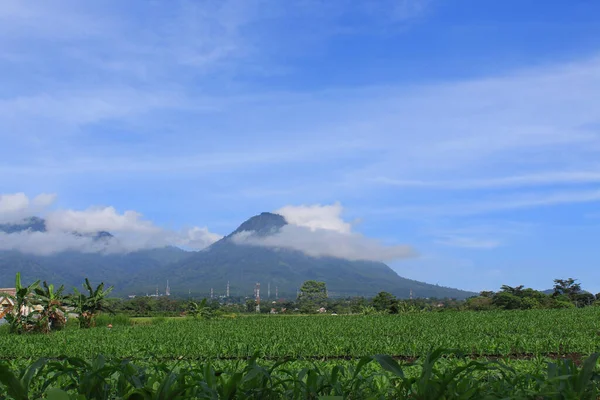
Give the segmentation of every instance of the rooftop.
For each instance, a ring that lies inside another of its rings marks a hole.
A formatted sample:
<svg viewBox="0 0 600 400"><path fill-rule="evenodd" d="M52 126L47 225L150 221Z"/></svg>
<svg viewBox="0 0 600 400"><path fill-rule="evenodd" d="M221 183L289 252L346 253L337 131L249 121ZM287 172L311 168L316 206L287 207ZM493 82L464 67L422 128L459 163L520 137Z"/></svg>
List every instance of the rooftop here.
<svg viewBox="0 0 600 400"><path fill-rule="evenodd" d="M14 288L0 288L0 296L4 294L7 294L11 296L15 296L16 294L16 289Z"/></svg>

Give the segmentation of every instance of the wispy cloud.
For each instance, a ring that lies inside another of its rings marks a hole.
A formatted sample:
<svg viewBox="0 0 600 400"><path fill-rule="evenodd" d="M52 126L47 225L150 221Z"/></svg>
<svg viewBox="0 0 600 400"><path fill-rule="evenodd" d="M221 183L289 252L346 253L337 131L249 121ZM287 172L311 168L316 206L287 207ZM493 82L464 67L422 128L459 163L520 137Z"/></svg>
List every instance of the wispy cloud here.
<svg viewBox="0 0 600 400"><path fill-rule="evenodd" d="M572 204L600 202L600 190L584 190L582 191L547 192L535 193L528 193L508 195L500 195L494 196L491 200L473 201L457 203L446 202L443 204L436 204L381 208L371 211L372 214L393 215L401 216L408 218L454 216L463 216L483 214L490 214L504 211Z"/></svg>
<svg viewBox="0 0 600 400"><path fill-rule="evenodd" d="M401 180L382 177L375 178L373 181L381 184L408 188L441 189L457 189L461 190L478 189L511 188L537 186L575 185L600 182L600 171L556 171L537 174L520 175L503 177L492 177L485 179L469 179L454 181Z"/></svg>
<svg viewBox="0 0 600 400"><path fill-rule="evenodd" d="M453 247L477 249L493 249L498 247L503 244L499 240L478 238L459 236L447 236L436 240L436 244L437 243Z"/></svg>

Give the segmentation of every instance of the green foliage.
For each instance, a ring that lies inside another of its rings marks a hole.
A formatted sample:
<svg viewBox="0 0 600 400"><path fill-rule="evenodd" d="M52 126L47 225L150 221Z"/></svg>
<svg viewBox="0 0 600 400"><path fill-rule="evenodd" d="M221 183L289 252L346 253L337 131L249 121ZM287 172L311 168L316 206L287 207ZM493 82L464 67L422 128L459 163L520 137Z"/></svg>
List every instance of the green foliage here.
<svg viewBox="0 0 600 400"><path fill-rule="evenodd" d="M572 353L589 354L597 350L600 345L598 333L599 307L548 310L527 310L476 312L413 312L394 315L317 315L313 316L257 315L234 318L214 318L210 320L187 318L175 318L158 328L149 323L144 325L116 325L109 331L104 324L90 330L66 329L46 335L0 335L0 358L47 357L69 356L91 358L98 354L114 357L139 357L145 354L151 354L158 359L173 359L181 356L187 359L209 359L214 357L245 358L257 351L263 356L272 358L291 357L356 357L378 354L407 357L420 356L433 347L453 348L473 355L566 354Z"/></svg>
<svg viewBox="0 0 600 400"><path fill-rule="evenodd" d="M308 280L302 284L298 298L298 305L302 312L307 313L314 313L318 309L326 305L327 295L327 290L325 282L321 282L312 280Z"/></svg>
<svg viewBox="0 0 600 400"><path fill-rule="evenodd" d="M39 317L37 323L38 329L45 334L53 330L60 330L66 325L66 310L64 306L64 285L55 291L52 284L48 285L45 280L41 288L38 287L34 289L35 295L34 303L42 308L37 313Z"/></svg>
<svg viewBox="0 0 600 400"><path fill-rule="evenodd" d="M564 295L568 296L572 301L575 297L575 296L581 292L581 285L575 281L578 280L571 278L566 279L554 279L554 296Z"/></svg>
<svg viewBox="0 0 600 400"><path fill-rule="evenodd" d="M576 284L574 279L562 280L555 280L555 288L552 295L547 295L544 293L530 288L526 288L522 285L515 287L503 285L499 292L481 292L479 296L470 298L466 301L463 308L468 310L483 311L496 309L509 310L544 309L583 307L593 305L595 300L594 295L585 292L581 292L579 284Z"/></svg>
<svg viewBox="0 0 600 400"><path fill-rule="evenodd" d="M382 311L391 312L393 307L396 303L396 299L391 293L385 292L380 292L372 299L373 307L378 311ZM397 312L397 307L393 310Z"/></svg>
<svg viewBox="0 0 600 400"><path fill-rule="evenodd" d="M100 312L104 312L115 313L109 306L106 298L114 288L110 287L104 291L104 283L99 284L95 290L86 277L83 287L88 293L83 293L74 288L74 294L68 298L70 304L75 307L78 317L80 328L89 328L95 326L95 319Z"/></svg>
<svg viewBox="0 0 600 400"><path fill-rule="evenodd" d="M28 286L22 286L21 277L20 273L16 273L15 284L16 294L13 299L15 303L13 312L6 315L5 317L9 324L11 333L21 334L34 331L37 324L36 314L28 311L34 306L33 297L34 291L39 285L39 281L37 281Z"/></svg>
<svg viewBox="0 0 600 400"><path fill-rule="evenodd" d="M105 327L111 324L113 327L120 326L132 326L132 320L130 316L123 314L101 314L96 317L95 322L97 326L101 327Z"/></svg>
<svg viewBox="0 0 600 400"><path fill-rule="evenodd" d="M205 298L199 303L193 302L189 302L187 311L188 315L194 318L209 319L213 318L215 315L214 311L207 303L207 299Z"/></svg>
<svg viewBox="0 0 600 400"><path fill-rule="evenodd" d="M0 362L0 398L11 400L25 400L35 398L45 398L53 400L72 399L280 399L419 399L427 400L448 399L568 399L589 400L596 399L600 393L600 375L596 367L599 353L592 354L579 366L570 360L523 364L518 361L491 361L466 359L459 352L439 349L428 352L415 362L400 363L388 355L377 355L347 362L328 362L314 363L288 360L266 361L254 355L243 362L232 361L190 362L159 362L149 359L134 362L117 358L109 358L99 355L90 360L71 358L60 360L41 359L35 362L12 363Z"/></svg>

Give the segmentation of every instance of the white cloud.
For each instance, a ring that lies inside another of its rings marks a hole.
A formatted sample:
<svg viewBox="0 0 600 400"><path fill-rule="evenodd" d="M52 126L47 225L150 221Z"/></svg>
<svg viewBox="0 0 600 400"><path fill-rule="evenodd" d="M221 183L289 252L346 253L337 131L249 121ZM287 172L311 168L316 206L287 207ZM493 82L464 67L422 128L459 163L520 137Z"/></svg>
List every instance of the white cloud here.
<svg viewBox="0 0 600 400"><path fill-rule="evenodd" d="M489 201L474 202L458 205L450 205L447 207L439 207L438 212L442 214L449 214L462 215L492 213L497 211L521 209L568 204L587 203L600 201L600 190L590 190L586 191L572 191L541 193L527 193L508 196L498 196L494 199ZM434 210L427 211L435 214Z"/></svg>
<svg viewBox="0 0 600 400"><path fill-rule="evenodd" d="M308 228L313 231L318 229L331 230L341 233L351 233L351 224L344 221L341 217L343 208L339 202L329 205L318 205L285 206L274 212L282 215L288 223Z"/></svg>
<svg viewBox="0 0 600 400"><path fill-rule="evenodd" d="M209 231L207 227L195 227L181 232L179 236L175 241L179 246L196 250L200 250L205 248L209 246L222 238L222 235L217 234Z"/></svg>
<svg viewBox="0 0 600 400"><path fill-rule="evenodd" d="M117 232L155 233L161 229L157 227L150 221L144 220L142 215L135 211L129 210L119 214L114 207L93 207L83 211L69 210L61 210L50 213L46 218L48 230L71 231L71 232L90 233L102 231Z"/></svg>
<svg viewBox="0 0 600 400"><path fill-rule="evenodd" d="M14 250L29 254L42 255L48 255L66 251L93 252L99 252L106 251L109 247L107 243L103 241L94 241L91 237L78 236L65 232L35 232L26 231L16 233L8 234L0 232L0 250Z"/></svg>
<svg viewBox="0 0 600 400"><path fill-rule="evenodd" d="M22 193L7 195L0 195L0 216L12 223L19 222L24 218L36 215L39 211L46 221L47 232L34 232L26 231L9 234L0 232L0 250L15 250L27 253L43 255L57 253L68 250L86 252L122 253L145 249L163 247L168 245L179 246L190 249L199 250L205 248L221 238L222 236L211 232L206 228L195 227L177 232L160 228L151 221L144 219L142 214L132 210L120 213L113 207L91 207L85 210L64 210L48 211L47 207L53 203L57 196L49 194L42 194L32 199ZM101 231L110 232L114 237L97 240L94 235Z"/></svg>
<svg viewBox="0 0 600 400"><path fill-rule="evenodd" d="M341 233L335 230L323 229L312 229L304 226L286 225L273 235L258 237L249 232L243 232L234 236L233 240L238 244L297 250L314 257L333 257L351 260L388 261L407 258L415 256L415 252L410 246L402 245L387 246L374 239L371 239L357 233Z"/></svg>
<svg viewBox="0 0 600 400"><path fill-rule="evenodd" d="M334 257L355 260L388 261L415 256L415 252L410 246L404 245L387 246L376 240L351 231L352 225L341 218L343 207L339 202L330 205L319 205L285 206L275 212L285 217L288 223L276 233L268 236L256 236L251 232L242 232L234 236L233 240L238 244L297 250L314 257Z"/></svg>
<svg viewBox="0 0 600 400"><path fill-rule="evenodd" d="M14 213L23 211L29 207L29 200L27 196L23 193L12 194L0 195L0 212L5 213Z"/></svg>
<svg viewBox="0 0 600 400"><path fill-rule="evenodd" d="M488 200L455 202L446 202L442 204L433 203L418 205L410 205L399 207L383 207L375 209L364 210L365 214L378 215L393 215L403 218L423 218L449 216L463 216L485 214L491 214L503 211L573 204L600 202L600 190L574 190L572 191L554 192L522 193L503 195L495 195Z"/></svg>
<svg viewBox="0 0 600 400"><path fill-rule="evenodd" d="M45 208L50 206L51 205L56 201L57 195L53 193L52 194L42 193L34 198L32 201L32 206L33 204L34 208L38 208L45 209Z"/></svg>
<svg viewBox="0 0 600 400"><path fill-rule="evenodd" d="M482 179L474 179L439 181L431 180L407 180L393 179L382 177L375 178L373 181L381 184L409 188L457 189L472 189L505 188L534 186L555 185L563 184L566 185L574 185L600 182L600 171L555 171L553 172L544 172L536 174L529 174Z"/></svg>
<svg viewBox="0 0 600 400"><path fill-rule="evenodd" d="M12 223L17 222L22 219L43 211L55 201L56 195L52 194L41 194L32 199L29 198L26 194L21 192L22 193L6 194L0 194L0 223Z"/></svg>

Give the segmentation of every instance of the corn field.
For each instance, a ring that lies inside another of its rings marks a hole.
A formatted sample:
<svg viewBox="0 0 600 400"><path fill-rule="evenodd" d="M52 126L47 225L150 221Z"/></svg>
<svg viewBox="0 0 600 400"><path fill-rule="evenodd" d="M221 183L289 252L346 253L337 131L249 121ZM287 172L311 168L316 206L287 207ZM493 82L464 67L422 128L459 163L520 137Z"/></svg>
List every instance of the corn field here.
<svg viewBox="0 0 600 400"><path fill-rule="evenodd" d="M105 326L88 329L69 328L48 334L18 336L0 333L0 399L114 399L280 399L332 398L365 399L597 399L600 394L600 376L597 365L600 342L600 310L591 308L567 310L537 310L506 312L486 312L428 313L391 316L270 316L164 321L157 325L118 325L110 329Z"/></svg>

